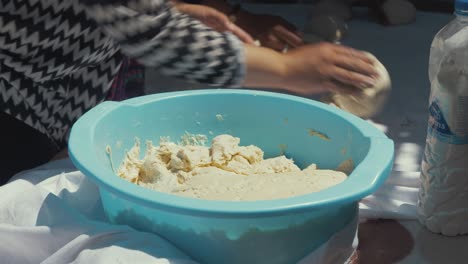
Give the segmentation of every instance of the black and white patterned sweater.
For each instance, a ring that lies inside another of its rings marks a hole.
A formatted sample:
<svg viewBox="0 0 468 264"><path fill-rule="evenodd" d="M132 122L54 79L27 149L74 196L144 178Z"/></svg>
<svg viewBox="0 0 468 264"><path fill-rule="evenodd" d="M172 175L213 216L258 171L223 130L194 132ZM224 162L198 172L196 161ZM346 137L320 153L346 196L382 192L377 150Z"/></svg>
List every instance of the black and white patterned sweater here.
<svg viewBox="0 0 468 264"><path fill-rule="evenodd" d="M123 56L134 58L144 65L157 67L167 74L198 82L227 87L239 85L244 75L244 60L242 46L238 39L229 34L215 32L197 21L177 12L168 1L158 0L0 0L0 110L10 114L50 137L59 146L66 144L66 136L73 123L85 112L105 99L106 95L119 68Z"/></svg>

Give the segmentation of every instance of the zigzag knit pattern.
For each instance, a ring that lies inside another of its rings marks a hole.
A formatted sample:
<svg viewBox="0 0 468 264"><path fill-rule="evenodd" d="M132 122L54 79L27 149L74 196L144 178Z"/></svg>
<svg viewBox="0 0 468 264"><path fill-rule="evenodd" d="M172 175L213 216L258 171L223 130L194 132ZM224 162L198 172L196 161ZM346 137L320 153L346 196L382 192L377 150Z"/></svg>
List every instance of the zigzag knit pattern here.
<svg viewBox="0 0 468 264"><path fill-rule="evenodd" d="M129 1L103 0L99 1L61 0L0 0L0 110L8 113L50 137L59 146L65 145L67 135L74 122L85 112L104 100L122 61L122 54L136 59L143 64L159 68L168 74L196 82L201 82L218 86L239 86L244 73L241 42L229 34L215 32L193 19L177 12L167 1L157 0L135 0Z"/></svg>

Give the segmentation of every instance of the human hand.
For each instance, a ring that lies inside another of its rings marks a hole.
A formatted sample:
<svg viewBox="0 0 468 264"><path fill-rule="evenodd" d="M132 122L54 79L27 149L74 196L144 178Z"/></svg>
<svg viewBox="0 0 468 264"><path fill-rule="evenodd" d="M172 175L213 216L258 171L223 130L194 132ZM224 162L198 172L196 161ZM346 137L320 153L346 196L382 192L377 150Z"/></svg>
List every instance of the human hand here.
<svg viewBox="0 0 468 264"><path fill-rule="evenodd" d="M257 40L259 40L262 46L268 47L278 51L282 51L286 49L295 48L304 44L301 34L296 30L295 26L291 24L281 17L272 15L260 14L253 14L241 9L238 14L238 16L235 22L237 25L246 31Z"/></svg>
<svg viewBox="0 0 468 264"><path fill-rule="evenodd" d="M253 44L254 42L253 38L249 34L243 30L238 26L232 23L226 15L220 12L213 8L207 6L199 5L188 4L177 2L175 2L175 6L179 12L186 14L200 21L209 27L210 27L219 32L224 32L228 31L232 33L238 37L242 41L248 44Z"/></svg>
<svg viewBox="0 0 468 264"><path fill-rule="evenodd" d="M323 42L318 44L303 46L284 54L286 72L283 84L289 91L302 95L307 95L319 93L330 92L345 94L356 94L361 92L365 88L373 86L378 75L373 65L374 60L364 52L353 49L345 46Z"/></svg>

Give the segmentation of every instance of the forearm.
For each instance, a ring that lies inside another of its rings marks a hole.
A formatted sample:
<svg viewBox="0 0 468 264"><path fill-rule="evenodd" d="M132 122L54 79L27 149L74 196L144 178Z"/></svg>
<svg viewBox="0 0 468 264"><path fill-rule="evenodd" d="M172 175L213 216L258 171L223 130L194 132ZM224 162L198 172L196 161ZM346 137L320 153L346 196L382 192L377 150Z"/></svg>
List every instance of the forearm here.
<svg viewBox="0 0 468 264"><path fill-rule="evenodd" d="M285 88L287 76L287 69L285 61L285 55L270 49L249 45L245 45L244 52L245 56L246 70L243 85L247 87L280 88Z"/></svg>

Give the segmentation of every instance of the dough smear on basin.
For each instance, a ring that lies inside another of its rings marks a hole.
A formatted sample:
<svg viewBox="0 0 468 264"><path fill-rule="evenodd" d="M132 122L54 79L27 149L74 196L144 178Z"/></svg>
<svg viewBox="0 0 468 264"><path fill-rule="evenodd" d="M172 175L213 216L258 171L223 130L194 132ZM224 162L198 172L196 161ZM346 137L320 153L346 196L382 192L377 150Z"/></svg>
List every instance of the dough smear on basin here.
<svg viewBox="0 0 468 264"><path fill-rule="evenodd" d="M117 172L120 177L144 187L158 191L200 199L237 201L242 200L264 200L291 197L325 189L344 181L347 177L346 173L330 170L319 170L314 163L302 170L292 160L282 156L267 159L263 158L264 152L256 146L239 146L240 139L229 135L219 135L213 139L211 147L196 145L183 145L164 140L156 147L148 140L144 159L140 159L140 145L138 140L127 154Z"/></svg>

